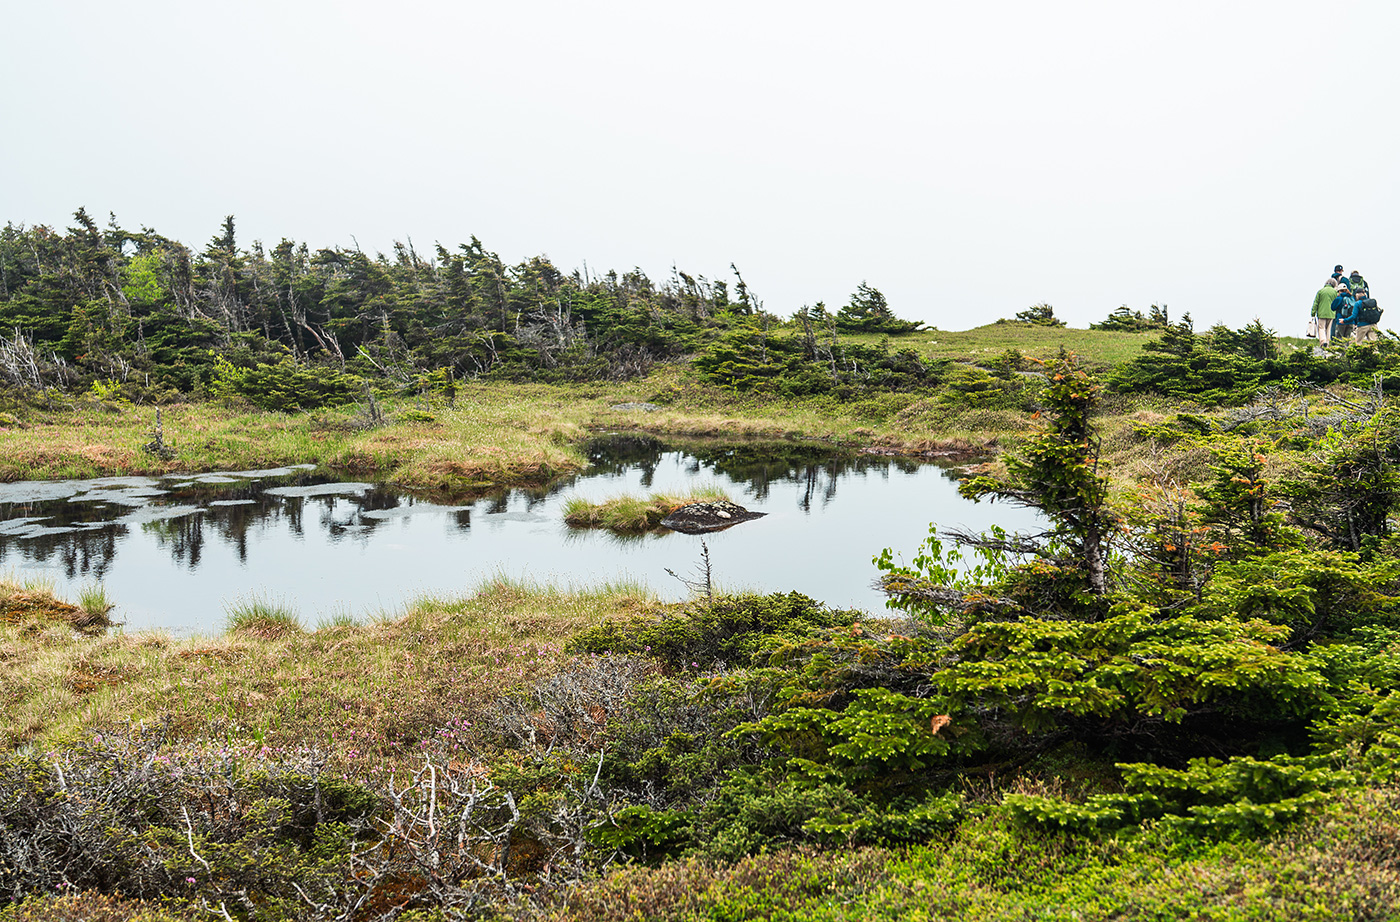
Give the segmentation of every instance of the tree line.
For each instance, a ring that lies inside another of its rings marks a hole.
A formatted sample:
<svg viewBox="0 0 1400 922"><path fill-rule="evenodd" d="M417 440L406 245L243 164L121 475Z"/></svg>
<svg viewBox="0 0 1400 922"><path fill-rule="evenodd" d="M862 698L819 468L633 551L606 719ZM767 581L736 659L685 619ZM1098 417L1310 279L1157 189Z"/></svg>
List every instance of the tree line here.
<svg viewBox="0 0 1400 922"><path fill-rule="evenodd" d="M881 292L863 283L847 305L831 313L821 303L786 321L768 312L735 266L730 281L674 270L659 283L639 269L598 274L563 270L541 255L510 265L476 238L452 248L439 244L423 254L409 241L372 256L356 246L314 249L285 237L273 246L240 244L231 215L203 248L197 250L152 229L127 230L113 216L104 228L81 208L66 231L8 223L0 233L0 373L9 383L41 387L116 382L135 390L188 394L204 392L219 375L216 352L234 369L300 368L406 382L428 373L447 380L490 375L549 381L616 379L645 375L654 363L702 351L725 335L764 337L779 326L802 327L801 359L826 363L833 378L852 361L831 343L837 332L909 332L921 325L895 318Z"/></svg>

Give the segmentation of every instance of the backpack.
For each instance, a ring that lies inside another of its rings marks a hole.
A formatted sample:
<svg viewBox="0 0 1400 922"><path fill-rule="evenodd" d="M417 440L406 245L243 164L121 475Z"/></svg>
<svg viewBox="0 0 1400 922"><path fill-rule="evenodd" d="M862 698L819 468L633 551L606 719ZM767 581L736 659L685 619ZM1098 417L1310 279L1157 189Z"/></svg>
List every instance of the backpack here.
<svg viewBox="0 0 1400 922"><path fill-rule="evenodd" d="M1356 322L1359 325L1370 325L1378 323L1383 312L1377 305L1376 299L1369 298L1359 303L1358 308Z"/></svg>

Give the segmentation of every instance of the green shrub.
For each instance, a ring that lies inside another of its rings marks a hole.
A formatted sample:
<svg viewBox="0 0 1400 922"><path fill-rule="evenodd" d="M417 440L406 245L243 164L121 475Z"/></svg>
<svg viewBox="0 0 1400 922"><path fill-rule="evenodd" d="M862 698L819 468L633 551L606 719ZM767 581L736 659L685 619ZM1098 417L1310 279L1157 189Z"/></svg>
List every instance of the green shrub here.
<svg viewBox="0 0 1400 922"><path fill-rule="evenodd" d="M587 831L587 839L593 846L622 853L632 858L645 861L674 854L693 842L693 813L689 810L657 810L648 805L632 805L613 812Z"/></svg>
<svg viewBox="0 0 1400 922"><path fill-rule="evenodd" d="M208 393L215 397L240 397L264 409L282 412L313 409L353 403L363 395L365 388L363 380L331 366L302 365L285 356L275 364L256 364L249 367L237 367L221 356L216 356Z"/></svg>
<svg viewBox="0 0 1400 922"><path fill-rule="evenodd" d="M915 698L881 687L858 689L844 708L795 707L780 711L740 730L760 733L766 741L792 756L787 765L799 775L820 782L838 782L856 789L906 786L956 749L968 749L968 741L956 742L953 731L941 732L950 722L948 702L942 698Z"/></svg>
<svg viewBox="0 0 1400 922"><path fill-rule="evenodd" d="M1308 643L1343 636L1358 627L1400 626L1400 596L1394 594L1400 571L1400 560L1380 559L1365 562L1355 553L1313 549L1282 551L1219 565L1204 591L1200 613L1221 618L1260 619L1292 628L1286 647L1299 647Z"/></svg>
<svg viewBox="0 0 1400 922"><path fill-rule="evenodd" d="M1032 394L1025 379L1020 377L995 374L977 366L957 363L951 366L946 375L945 385L938 398L945 413L961 414L982 409L1025 409Z"/></svg>
<svg viewBox="0 0 1400 922"><path fill-rule="evenodd" d="M801 637L815 630L852 625L864 616L857 610L833 610L808 597L792 591L761 596L745 595L719 598L708 602L688 604L677 609L677 614L653 621L608 621L572 640L567 649L573 652L626 653L651 656L674 669L688 669L720 662L741 666L755 661L776 637Z"/></svg>
<svg viewBox="0 0 1400 922"><path fill-rule="evenodd" d="M716 796L697 811L694 821L695 834L701 853L713 859L732 861L778 847L800 844L816 844L832 840L833 836L823 830L839 827L861 809L860 798L841 785L798 786L776 783L768 776L735 774L720 790Z"/></svg>
<svg viewBox="0 0 1400 922"><path fill-rule="evenodd" d="M609 783L623 791L646 792L652 805L684 804L708 795L733 769L761 760L767 753L748 743L727 738L728 732L753 716L753 700L745 691L661 676L639 683L630 695L626 708L609 721L603 773Z"/></svg>
<svg viewBox="0 0 1400 922"><path fill-rule="evenodd" d="M1256 835L1274 832L1308 814L1327 801L1329 792L1354 782L1352 774L1328 767L1328 760L1321 757L1293 758L1283 754L1267 761L1247 758L1191 760L1186 770L1177 770L1147 763L1119 764L1124 777L1124 793L1095 795L1077 804L1050 797L1010 794L1003 801L1020 820L1041 827L1088 833L1118 829L1155 819L1193 834L1213 836Z"/></svg>

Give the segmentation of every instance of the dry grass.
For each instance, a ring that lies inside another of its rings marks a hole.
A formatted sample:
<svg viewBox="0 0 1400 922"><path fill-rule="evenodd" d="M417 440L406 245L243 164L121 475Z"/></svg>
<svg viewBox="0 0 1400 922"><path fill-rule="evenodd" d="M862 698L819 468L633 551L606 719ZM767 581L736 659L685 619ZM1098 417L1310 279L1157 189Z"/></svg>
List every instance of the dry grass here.
<svg viewBox="0 0 1400 922"><path fill-rule="evenodd" d="M640 430L662 435L728 438L799 438L918 452L953 437L978 442L1024 428L1025 414L950 421L933 413L876 424L850 416L843 405L766 399L697 385L681 369L667 366L645 380L620 384L564 386L500 383L469 384L460 389L454 407L434 406L432 421L398 421L370 430L358 424L354 410L316 414L285 414L253 411L211 403L163 407L164 435L176 454L168 461L143 452L155 417L151 408L97 409L85 404L54 412L31 409L22 427L0 428L0 481L260 468L312 462L349 476L388 481L413 490L459 494L490 485L539 484L582 470L586 461L574 446L598 430ZM655 400L660 404L654 413L613 409L615 405ZM386 401L392 419L394 403Z"/></svg>
<svg viewBox="0 0 1400 922"><path fill-rule="evenodd" d="M79 605L56 598L51 585L32 581L22 582L9 578L0 578L0 622L21 631L30 633L41 632L54 625L61 625L85 633L101 632L111 624L108 614L112 607L101 587L89 587L83 590Z"/></svg>
<svg viewBox="0 0 1400 922"><path fill-rule="evenodd" d="M212 735L273 747L318 747L348 768L374 765L379 770L412 761L441 728L458 725L511 687L551 673L561 660L562 641L585 626L650 610L659 603L636 587L609 587L588 591L526 586L498 578L466 598L422 598L401 614L361 625L335 625L312 631L294 629L284 620L272 631L248 623L220 637L177 640L155 633L119 634L97 638L78 637L64 625L0 625L0 699L7 705L0 726L5 744L52 743L141 721L164 723L177 738L202 739Z"/></svg>
<svg viewBox="0 0 1400 922"><path fill-rule="evenodd" d="M89 405L52 413L30 409L23 426L0 427L0 480L259 468L312 462L347 476L385 481L418 491L452 498L500 485L539 485L582 470L587 462L576 447L597 431L638 431L677 438L770 439L798 438L906 454L990 452L1011 447L1039 426L1028 411L1008 409L950 407L946 400L900 396L873 416L861 416L860 402L792 401L702 386L683 366L662 366L640 381L563 386L490 382L461 386L454 406L432 405L432 420L394 422L366 430L352 410L317 415L266 413L210 404L165 407L164 431L177 456L166 462L140 451L155 417L151 408L94 409ZM1142 424L1166 421L1180 411L1222 415L1148 395L1106 395L1100 417L1105 467L1122 482L1143 479L1160 467L1168 478L1184 482L1202 477L1209 454L1162 450L1134 431ZM1048 347L1057 337L1084 338L1085 331L1030 330L1021 325L990 326L962 334L926 334L922 336L959 336L971 359L996 350L1004 336L1021 335ZM1141 334L1095 334L1100 361L1136 347ZM646 402L653 404L653 412L613 407ZM390 419L400 403L385 401Z"/></svg>

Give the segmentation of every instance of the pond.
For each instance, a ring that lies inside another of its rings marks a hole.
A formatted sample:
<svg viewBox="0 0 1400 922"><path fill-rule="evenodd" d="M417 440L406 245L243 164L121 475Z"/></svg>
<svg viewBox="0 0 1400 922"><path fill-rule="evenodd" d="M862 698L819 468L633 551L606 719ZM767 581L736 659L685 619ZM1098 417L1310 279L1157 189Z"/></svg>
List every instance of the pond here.
<svg viewBox="0 0 1400 922"><path fill-rule="evenodd" d="M834 606L883 610L871 557L888 545L908 559L926 535L929 521L981 530L995 523L1011 529L1035 527L1031 512L959 498L951 468L907 459L834 453L829 446L784 443L669 446L645 436L600 438L588 446L589 470L541 490L507 490L454 506L426 500L381 484L332 480L303 467L208 474L0 484L0 574L47 580L63 598L74 598L85 585L102 583L125 630L163 629L178 635L219 633L231 605L257 600L288 606L310 627L340 615L360 618L397 611L418 595L466 593L492 575L579 586L624 580L644 583L669 599L685 598L689 590L673 575L696 578L704 540L717 588L802 592ZM563 523L563 504L573 496L598 501L615 495L686 491L698 485L714 485L765 517L701 537L668 532L622 537L604 531L572 529Z"/></svg>

